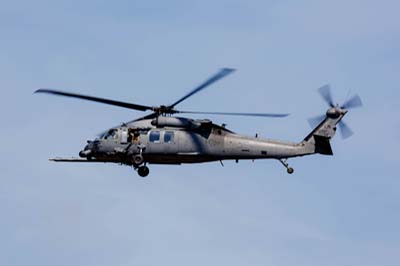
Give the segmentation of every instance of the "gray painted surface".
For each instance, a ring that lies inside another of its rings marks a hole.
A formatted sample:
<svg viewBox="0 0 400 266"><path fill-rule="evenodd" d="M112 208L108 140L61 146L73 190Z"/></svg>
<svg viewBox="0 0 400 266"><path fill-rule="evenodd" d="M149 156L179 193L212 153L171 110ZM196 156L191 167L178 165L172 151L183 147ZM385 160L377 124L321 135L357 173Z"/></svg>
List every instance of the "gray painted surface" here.
<svg viewBox="0 0 400 266"><path fill-rule="evenodd" d="M89 142L80 154L86 159L70 159L56 158L51 160L59 162L111 162L125 164L137 168L146 163L155 164L171 164L196 163L225 160L284 159L318 153L329 154L330 149L329 141L335 134L336 126L348 111L338 108L338 116L332 117L329 113L332 108L327 111L326 117L302 142L297 143L252 137L237 134L225 128L204 120L195 120L179 117L159 117L155 119L141 119L110 130L100 138ZM323 139L328 146L329 151L324 151L324 147L318 147L319 143L316 138ZM128 138L128 142L126 135L136 131L141 133L136 140ZM142 155L144 159L143 163L138 164L132 159L138 155ZM173 141L165 141L165 134L173 134ZM287 164L281 162L288 168Z"/></svg>

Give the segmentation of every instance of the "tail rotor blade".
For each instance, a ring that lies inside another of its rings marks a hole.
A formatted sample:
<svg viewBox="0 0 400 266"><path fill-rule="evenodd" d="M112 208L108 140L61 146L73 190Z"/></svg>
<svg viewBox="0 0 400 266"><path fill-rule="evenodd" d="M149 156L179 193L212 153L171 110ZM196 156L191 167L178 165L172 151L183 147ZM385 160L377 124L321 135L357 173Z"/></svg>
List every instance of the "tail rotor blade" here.
<svg viewBox="0 0 400 266"><path fill-rule="evenodd" d="M353 97L348 100L343 104L341 108L346 109L348 109L360 107L363 105L361 99L358 95L354 95Z"/></svg>
<svg viewBox="0 0 400 266"><path fill-rule="evenodd" d="M354 134L353 132L345 122L341 121L340 120L339 125L340 131L343 139L344 139L348 138Z"/></svg>
<svg viewBox="0 0 400 266"><path fill-rule="evenodd" d="M325 119L325 115L322 115L308 119L308 122L312 128L318 127L317 126Z"/></svg>
<svg viewBox="0 0 400 266"><path fill-rule="evenodd" d="M329 106L334 107L334 105L331 92L330 85L327 84L319 88L318 90L322 98L327 102Z"/></svg>

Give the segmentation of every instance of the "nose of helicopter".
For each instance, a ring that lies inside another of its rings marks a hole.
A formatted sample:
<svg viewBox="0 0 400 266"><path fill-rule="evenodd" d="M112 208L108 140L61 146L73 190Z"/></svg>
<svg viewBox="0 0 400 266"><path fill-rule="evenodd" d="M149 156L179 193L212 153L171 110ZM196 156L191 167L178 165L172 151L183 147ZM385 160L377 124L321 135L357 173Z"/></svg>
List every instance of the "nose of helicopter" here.
<svg viewBox="0 0 400 266"><path fill-rule="evenodd" d="M88 140L87 143L88 143L84 148L84 149L79 152L79 156L83 158L88 158L93 151L95 143L92 141Z"/></svg>
<svg viewBox="0 0 400 266"><path fill-rule="evenodd" d="M91 152L91 150L82 150L79 152L79 156L82 158L84 158L88 157L88 156Z"/></svg>

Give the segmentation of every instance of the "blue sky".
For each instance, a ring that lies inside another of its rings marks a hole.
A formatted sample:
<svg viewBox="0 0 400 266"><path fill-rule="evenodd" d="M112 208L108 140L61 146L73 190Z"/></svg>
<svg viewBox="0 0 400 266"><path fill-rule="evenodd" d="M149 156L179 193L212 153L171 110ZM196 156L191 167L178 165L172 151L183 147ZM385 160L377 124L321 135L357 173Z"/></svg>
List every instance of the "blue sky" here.
<svg viewBox="0 0 400 266"><path fill-rule="evenodd" d="M2 1L0 12L0 85L2 93L0 111L3 126L0 135L0 265L295 265L397 265L400 258L400 195L400 183L397 172L400 131L399 108L400 26L398 1L191 1L38 1ZM218 163L177 166L152 166L150 178L140 179L130 168L113 165L78 165L49 163L47 159L53 156L76 156L87 140L107 128L142 115L138 112L70 99L31 94L39 87L49 87L151 105L172 103L221 67L234 67L237 72L180 105L182 109L221 111L290 112L291 116L282 120L250 118L211 117L215 123L225 123L236 132L299 142L310 130L306 119L325 112L326 108L315 89L330 82L338 102L343 101L349 91L360 94L365 107L349 112L345 120L356 133L351 139L342 140L338 137L333 140L334 157L313 156L289 160L296 174L288 175L277 161L226 162L224 168Z"/></svg>

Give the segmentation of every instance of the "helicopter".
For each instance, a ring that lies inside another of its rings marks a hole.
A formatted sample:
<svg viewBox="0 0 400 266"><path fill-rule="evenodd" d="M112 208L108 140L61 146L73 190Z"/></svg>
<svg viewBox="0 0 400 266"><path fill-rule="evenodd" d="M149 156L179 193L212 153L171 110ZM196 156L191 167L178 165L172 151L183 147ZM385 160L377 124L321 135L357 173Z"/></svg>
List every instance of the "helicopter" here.
<svg viewBox="0 0 400 266"><path fill-rule="evenodd" d="M114 163L131 166L142 177L148 176L150 171L147 164L161 164L174 165L220 161L223 166L223 160L236 160L277 159L286 169L290 175L295 171L287 162L290 158L316 154L333 155L330 141L334 136L338 125L344 139L354 134L342 120L347 113L349 109L362 106L361 98L356 94L341 105L334 103L329 85L322 86L318 91L329 107L324 115L309 119L309 123L314 128L302 141L298 142L283 141L246 136L235 133L224 126L215 124L210 119L194 119L175 115L180 114L223 115L281 118L290 115L285 113L256 113L183 111L175 108L177 105L235 71L235 69L223 68L182 97L170 105L150 106L101 98L51 89L40 89L34 92L75 98L90 101L141 111L148 111L152 113L109 129L104 132L96 139L87 141L87 145L79 152L79 157L65 158L56 157L48 160L56 162L93 163L93 162Z"/></svg>

